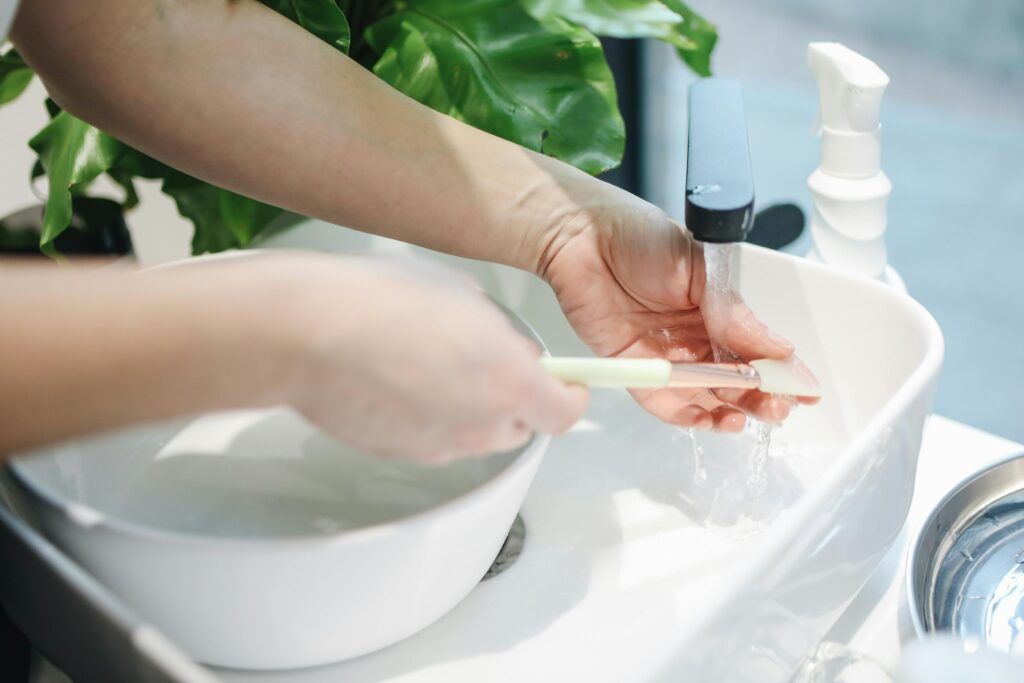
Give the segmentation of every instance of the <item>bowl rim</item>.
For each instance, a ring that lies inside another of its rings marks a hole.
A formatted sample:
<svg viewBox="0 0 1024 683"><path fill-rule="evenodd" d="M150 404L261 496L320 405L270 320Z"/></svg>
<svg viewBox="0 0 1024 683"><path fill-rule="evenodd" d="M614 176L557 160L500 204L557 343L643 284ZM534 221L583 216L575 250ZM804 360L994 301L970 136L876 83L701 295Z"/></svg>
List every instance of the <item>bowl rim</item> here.
<svg viewBox="0 0 1024 683"><path fill-rule="evenodd" d="M21 456L11 459L6 466L12 480L24 491L47 507L64 516L77 526L89 531L101 529L132 537L155 541L202 545L255 547L315 544L355 543L396 532L398 528L425 525L443 516L447 516L454 508L468 506L515 477L517 473L542 457L552 436L544 434L535 434L532 438L507 465L479 484L437 505L390 520L356 528L327 533L292 534L281 536L254 535L250 536L226 535L222 536L183 532L139 523L98 510L86 504L68 500L46 485L36 481L22 470Z"/></svg>
<svg viewBox="0 0 1024 683"><path fill-rule="evenodd" d="M88 530L102 529L131 537L164 542L203 545L253 547L272 544L276 546L315 545L362 542L379 536L396 532L399 527L422 526L450 513L456 508L468 506L488 495L491 491L514 479L521 470L531 466L543 456L552 437L548 434L534 433L529 441L520 447L509 463L472 488L431 507L386 521L356 528L328 533L275 536L220 536L183 532L140 523L98 510L84 503L70 500L59 494L24 471L24 461L43 453L36 451L13 454L5 466L13 481L33 498L67 518L78 527ZM268 249L232 250L174 261L143 269L147 271L159 270L230 258L243 258L274 252ZM545 343L534 327L519 315L499 302L491 299L503 312L512 317L528 332L543 354L549 353ZM133 426L127 426L108 432L115 433ZM144 422L134 428L146 427ZM500 453L483 457L498 457Z"/></svg>
<svg viewBox="0 0 1024 683"><path fill-rule="evenodd" d="M1008 466L1013 462L1024 461L1024 452L1014 452L968 474L951 487L931 509L920 525L912 531L905 563L905 587L911 620L916 636L920 638L938 632L928 627L925 616L926 604L931 594L919 596L918 592L929 588L927 584L921 586L915 577L918 564L928 561L927 569L932 570L938 557L925 558L923 545L927 531L958 496L976 482L993 472ZM983 511L984 508L963 511L972 518ZM1017 490L1024 489L1024 482L1022 482ZM1003 495L1009 495L1012 490Z"/></svg>

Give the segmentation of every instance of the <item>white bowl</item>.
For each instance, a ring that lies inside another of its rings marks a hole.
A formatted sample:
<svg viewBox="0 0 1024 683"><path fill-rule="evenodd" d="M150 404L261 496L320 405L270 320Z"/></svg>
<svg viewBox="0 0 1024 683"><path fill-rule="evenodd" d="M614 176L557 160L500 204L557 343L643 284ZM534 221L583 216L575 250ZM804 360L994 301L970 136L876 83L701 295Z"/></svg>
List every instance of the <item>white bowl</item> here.
<svg viewBox="0 0 1024 683"><path fill-rule="evenodd" d="M502 546L550 439L539 435L520 450L434 468L362 455L322 434L289 409L217 413L181 421L140 427L70 443L13 460L11 470L44 531L79 563L199 661L220 666L251 669L297 668L338 661L380 649L415 633L448 612L480 581ZM520 321L514 321L539 344L541 340Z"/></svg>

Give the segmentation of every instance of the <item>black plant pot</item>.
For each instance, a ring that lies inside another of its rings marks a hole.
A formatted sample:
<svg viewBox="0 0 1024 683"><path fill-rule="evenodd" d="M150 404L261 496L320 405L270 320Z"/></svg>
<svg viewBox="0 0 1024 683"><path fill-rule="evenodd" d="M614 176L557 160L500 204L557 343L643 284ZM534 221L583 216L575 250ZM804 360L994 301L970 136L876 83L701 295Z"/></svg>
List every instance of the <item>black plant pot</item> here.
<svg viewBox="0 0 1024 683"><path fill-rule="evenodd" d="M107 199L87 197L73 197L72 202L73 215L70 227L55 239L54 246L59 253L70 258L77 256L121 256L132 253L131 237L126 224L122 207L118 202ZM44 205L34 205L0 219L0 255L43 256L39 249L39 242L43 221Z"/></svg>

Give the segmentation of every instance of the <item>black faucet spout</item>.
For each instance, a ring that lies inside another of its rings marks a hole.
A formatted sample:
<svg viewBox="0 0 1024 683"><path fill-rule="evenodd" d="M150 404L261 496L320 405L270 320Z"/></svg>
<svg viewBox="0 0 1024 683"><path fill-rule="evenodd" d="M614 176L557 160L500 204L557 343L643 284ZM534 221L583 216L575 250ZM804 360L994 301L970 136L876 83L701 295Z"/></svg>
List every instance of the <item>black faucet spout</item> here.
<svg viewBox="0 0 1024 683"><path fill-rule="evenodd" d="M753 223L754 190L741 86L736 82L718 78L705 78L690 86L688 100L688 141L685 220L687 227L697 239L704 242L725 243L744 241Z"/></svg>

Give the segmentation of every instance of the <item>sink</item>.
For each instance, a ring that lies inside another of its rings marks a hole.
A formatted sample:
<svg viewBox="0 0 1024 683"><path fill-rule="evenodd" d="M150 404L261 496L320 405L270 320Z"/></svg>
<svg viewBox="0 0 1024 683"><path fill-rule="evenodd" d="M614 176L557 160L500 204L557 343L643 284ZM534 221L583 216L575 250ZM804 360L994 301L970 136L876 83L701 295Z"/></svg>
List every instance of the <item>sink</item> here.
<svg viewBox="0 0 1024 683"><path fill-rule="evenodd" d="M339 664L272 676L274 680L309 682L344 680L433 681L469 680L516 681L535 679L787 681L864 583L902 528L911 498L918 452L942 360L942 336L932 317L913 300L885 286L779 253L743 244L736 257L737 287L760 317L795 343L801 356L823 381L824 397L818 406L801 408L774 434L767 500L730 518L723 503L749 504L730 490L743 463L726 437L691 434L666 425L645 413L623 391L595 390L587 417L567 435L551 442L521 511L527 533L520 557L500 575L477 586L453 611L424 631L385 650ZM551 292L540 280L509 268L449 257L312 221L267 240L263 246L398 254L421 253L472 273L489 293L533 325L555 356L587 353L563 318ZM222 671L229 681L267 680L259 674Z"/></svg>
<svg viewBox="0 0 1024 683"><path fill-rule="evenodd" d="M787 681L853 598L898 536L909 507L921 437L941 364L943 339L934 321L918 303L888 287L780 253L745 245L735 254L738 289L761 318L795 343L801 356L821 379L825 395L819 405L799 408L773 436L763 496L748 496L749 463L736 437L678 430L648 415L623 391L595 389L586 418L530 461L529 474L540 463L512 533L499 556L502 571L475 586L456 607L429 626L385 649L319 668L264 672L218 669L222 680L315 683L342 680L409 681L636 680ZM553 355L587 354L564 319L549 288L538 279L514 269L450 257L312 220L265 240L261 246L430 257L471 273L489 294L532 325ZM499 543L474 549L470 534L458 531L458 542L423 566L400 568L423 589L393 586L392 616L430 611L439 591L428 589L452 573L455 554L475 553L488 563ZM339 620L338 644L351 632L387 630L396 619L381 613L377 619ZM208 615L195 623L197 633L214 628L216 638L239 639L245 629L215 628L224 615ZM385 592L382 576L337 555L338 573L375 575ZM455 531L439 525L419 533L424 550ZM288 607L238 605L240 612L269 610L286 620ZM144 618L155 617L142 598L128 604ZM210 639L189 633L193 653ZM98 521L90 517L76 520L87 527ZM326 598L333 590L329 580L322 588ZM256 573L274 569L255 563ZM172 458L167 466L189 464ZM337 646L320 642L324 652Z"/></svg>

